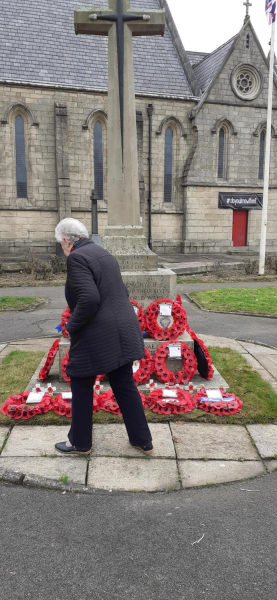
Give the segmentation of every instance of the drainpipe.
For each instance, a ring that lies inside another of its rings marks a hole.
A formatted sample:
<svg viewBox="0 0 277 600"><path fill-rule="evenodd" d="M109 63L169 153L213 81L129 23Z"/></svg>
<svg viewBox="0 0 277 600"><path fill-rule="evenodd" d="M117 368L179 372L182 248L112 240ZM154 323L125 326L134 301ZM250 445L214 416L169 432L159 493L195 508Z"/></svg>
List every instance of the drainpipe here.
<svg viewBox="0 0 277 600"><path fill-rule="evenodd" d="M97 202L98 200L96 190L93 189L91 192L91 211L92 225L91 223L92 232L90 236L89 236L92 241L96 244L101 246L102 244L100 235L98 233L98 221Z"/></svg>
<svg viewBox="0 0 277 600"><path fill-rule="evenodd" d="M149 183L148 206L148 225L149 223L148 232L149 230L148 239L148 244L151 251L152 249L152 117L154 109L153 104L148 104L147 108L147 112L149 120L149 153L148 157L149 167Z"/></svg>

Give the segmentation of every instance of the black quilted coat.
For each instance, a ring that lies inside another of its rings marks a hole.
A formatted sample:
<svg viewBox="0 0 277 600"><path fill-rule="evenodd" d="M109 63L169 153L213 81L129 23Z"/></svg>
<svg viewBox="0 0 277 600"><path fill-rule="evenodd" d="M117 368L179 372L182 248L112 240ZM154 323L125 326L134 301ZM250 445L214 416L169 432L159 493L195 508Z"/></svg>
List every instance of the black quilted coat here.
<svg viewBox="0 0 277 600"><path fill-rule="evenodd" d="M108 373L130 362L141 359L144 355L144 346L141 331L133 308L129 300L126 288L122 280L118 264L115 258L108 252L88 239L81 239L67 258L67 278L65 290L66 299L71 311L72 315L68 322L67 327L71 340L71 344L67 372L69 376L78 377L85 377L99 374Z"/></svg>

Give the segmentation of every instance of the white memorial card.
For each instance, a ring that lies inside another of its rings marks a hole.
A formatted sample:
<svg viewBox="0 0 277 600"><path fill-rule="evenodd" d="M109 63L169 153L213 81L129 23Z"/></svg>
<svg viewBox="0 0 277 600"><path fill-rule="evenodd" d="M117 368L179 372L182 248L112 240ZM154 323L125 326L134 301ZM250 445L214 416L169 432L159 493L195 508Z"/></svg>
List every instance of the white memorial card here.
<svg viewBox="0 0 277 600"><path fill-rule="evenodd" d="M43 397L45 392L43 391L41 392L30 392L30 393L26 401L26 404L33 404L37 403L41 401Z"/></svg>
<svg viewBox="0 0 277 600"><path fill-rule="evenodd" d="M62 399L67 400L72 400L72 392L63 392L62 395Z"/></svg>
<svg viewBox="0 0 277 600"><path fill-rule="evenodd" d="M133 306L134 310L136 315L138 315L139 309L137 306Z"/></svg>
<svg viewBox="0 0 277 600"><path fill-rule="evenodd" d="M162 316L171 316L172 314L172 305L168 303L163 303L159 305L159 314Z"/></svg>
<svg viewBox="0 0 277 600"><path fill-rule="evenodd" d="M164 389L163 388L162 393L163 398L175 398L175 400L178 396L177 395L177 390L175 389Z"/></svg>
<svg viewBox="0 0 277 600"><path fill-rule="evenodd" d="M206 392L208 399L213 400L221 400L223 399L221 391L219 389L215 389L213 390L206 390Z"/></svg>
<svg viewBox="0 0 277 600"><path fill-rule="evenodd" d="M171 344L168 346L169 350L169 358L181 358L181 345L179 344Z"/></svg>

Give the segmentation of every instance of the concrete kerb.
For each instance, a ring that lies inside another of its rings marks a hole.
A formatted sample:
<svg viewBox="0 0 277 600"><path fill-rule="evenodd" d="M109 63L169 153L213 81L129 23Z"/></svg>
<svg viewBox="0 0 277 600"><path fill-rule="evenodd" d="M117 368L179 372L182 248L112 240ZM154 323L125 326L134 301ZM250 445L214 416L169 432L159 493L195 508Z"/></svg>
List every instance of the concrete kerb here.
<svg viewBox="0 0 277 600"><path fill-rule="evenodd" d="M216 483L207 483L195 486L196 485L187 486L183 487L180 480L180 488L171 490L146 491L142 490L129 491L108 489L102 489L84 486L79 484L69 483L65 483L48 478L41 477L36 475L28 475L18 471L11 471L0 468L0 483L9 484L55 492L93 495L97 494L104 495L115 494L127 495L137 493L142 493L159 495L180 492L184 492L189 489L196 489L200 490L209 487L229 486L241 482L252 481L271 474L272 470L261 460L261 464L265 467L265 472L252 476L241 479L235 479L231 481ZM204 465L206 461L201 461ZM194 461L199 463L200 461Z"/></svg>
<svg viewBox="0 0 277 600"><path fill-rule="evenodd" d="M244 312L228 311L212 310L206 309L199 303L194 299L193 299L188 292L184 294L190 302L198 307L201 311L211 313L226 314L242 316L246 316L264 318L277 319L277 316L264 314L254 313Z"/></svg>

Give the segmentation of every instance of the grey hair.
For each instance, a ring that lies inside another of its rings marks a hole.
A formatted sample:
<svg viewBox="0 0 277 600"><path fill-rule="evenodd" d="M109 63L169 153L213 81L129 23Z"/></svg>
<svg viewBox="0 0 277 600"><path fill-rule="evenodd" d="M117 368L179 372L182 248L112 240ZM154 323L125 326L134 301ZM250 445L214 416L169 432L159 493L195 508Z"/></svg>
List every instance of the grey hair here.
<svg viewBox="0 0 277 600"><path fill-rule="evenodd" d="M55 237L57 242L62 242L63 239L65 239L72 243L76 241L81 238L88 238L89 236L87 229L83 223L76 219L72 218L66 218L59 222L55 229Z"/></svg>

